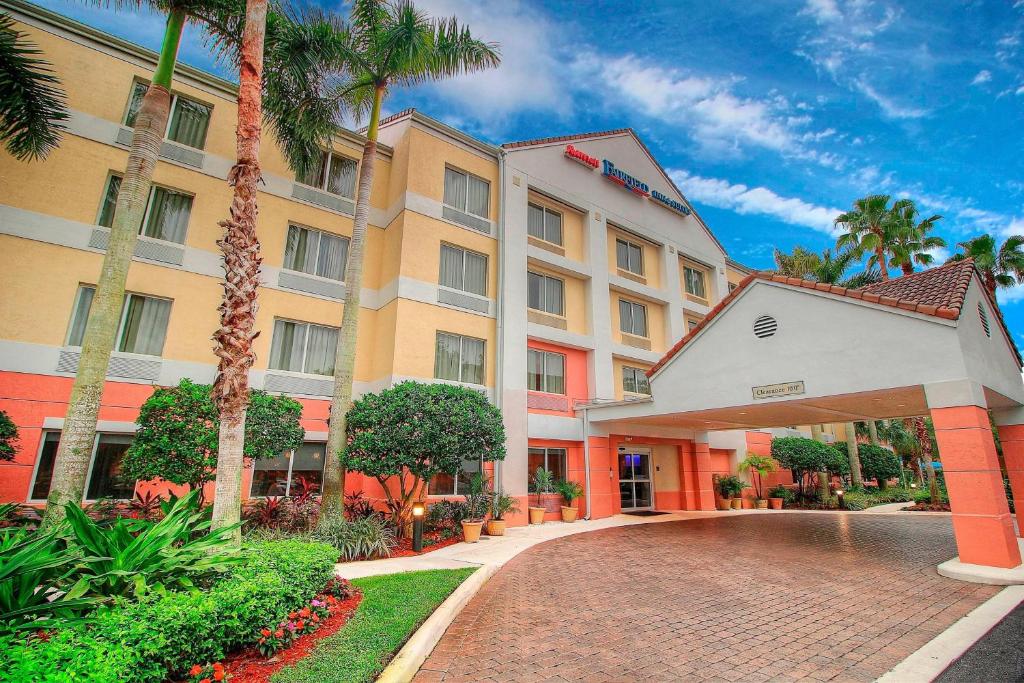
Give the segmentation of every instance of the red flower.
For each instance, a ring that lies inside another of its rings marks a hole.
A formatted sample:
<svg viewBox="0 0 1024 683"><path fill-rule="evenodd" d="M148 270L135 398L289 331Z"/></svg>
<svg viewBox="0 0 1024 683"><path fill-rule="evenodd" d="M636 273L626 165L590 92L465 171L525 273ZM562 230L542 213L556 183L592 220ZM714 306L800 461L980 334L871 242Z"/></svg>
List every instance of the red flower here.
<svg viewBox="0 0 1024 683"><path fill-rule="evenodd" d="M305 622L301 620L296 623L296 627L298 630L302 630L305 626Z"/></svg>
<svg viewBox="0 0 1024 683"><path fill-rule="evenodd" d="M310 615L310 611L309 607L304 607L299 611L299 615L303 617L307 617Z"/></svg>
<svg viewBox="0 0 1024 683"><path fill-rule="evenodd" d="M314 623L318 623L320 620L320 618L318 614L313 614L311 619Z"/></svg>
<svg viewBox="0 0 1024 683"><path fill-rule="evenodd" d="M269 629L265 628L261 629L261 633L263 636L268 637L271 635L271 631Z"/></svg>
<svg viewBox="0 0 1024 683"><path fill-rule="evenodd" d="M277 629L274 633L275 637L279 638L283 637L284 633L282 629Z"/></svg>
<svg viewBox="0 0 1024 683"><path fill-rule="evenodd" d="M204 678L199 681L199 683L212 683L211 679L209 678Z"/></svg>
<svg viewBox="0 0 1024 683"><path fill-rule="evenodd" d="M194 677L198 675L203 671L203 667L197 664L190 669L189 674L190 676Z"/></svg>
<svg viewBox="0 0 1024 683"><path fill-rule="evenodd" d="M218 662L217 662L212 665L212 667L215 672L218 671L223 671L224 667L222 663Z"/></svg>
<svg viewBox="0 0 1024 683"><path fill-rule="evenodd" d="M298 615L297 612L294 611L289 613L288 617L292 620L296 619Z"/></svg>
<svg viewBox="0 0 1024 683"><path fill-rule="evenodd" d="M213 675L214 681L223 681L225 676L224 670L215 670Z"/></svg>

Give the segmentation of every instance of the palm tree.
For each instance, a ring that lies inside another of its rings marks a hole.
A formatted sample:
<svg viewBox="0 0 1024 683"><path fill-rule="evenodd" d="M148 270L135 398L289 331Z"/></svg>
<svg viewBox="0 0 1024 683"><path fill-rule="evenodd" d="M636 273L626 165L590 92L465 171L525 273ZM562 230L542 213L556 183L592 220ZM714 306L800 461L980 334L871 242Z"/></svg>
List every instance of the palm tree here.
<svg viewBox="0 0 1024 683"><path fill-rule="evenodd" d="M854 201L853 209L836 217L833 223L847 231L840 235L836 244L837 250L842 252L851 251L858 260L866 254L871 254L867 262L868 269L877 265L882 280L888 280L887 257L895 240L897 221L897 215L889 204L891 197L887 195L871 195Z"/></svg>
<svg viewBox="0 0 1024 683"><path fill-rule="evenodd" d="M346 414L351 404L362 276L363 255L376 154L379 120L383 101L393 87L412 85L498 66L500 60L496 45L478 40L454 18L431 20L408 0L388 3L377 0L355 0L352 7L348 35L343 50L345 80L337 95L361 114L369 116L360 169L352 235L346 267L346 299L338 338L327 450L332 456L325 463L321 520L340 516L343 510L344 474L340 458L346 435Z"/></svg>
<svg viewBox="0 0 1024 683"><path fill-rule="evenodd" d="M825 283L838 285L850 289L859 288L878 281L880 277L877 269L871 268L866 271L846 278L847 269L859 258L850 250L837 253L834 257L830 250L826 249L819 255L797 246L790 255L776 249L774 256L778 272L783 275Z"/></svg>
<svg viewBox="0 0 1024 683"><path fill-rule="evenodd" d="M0 138L9 153L19 160L32 160L45 158L50 151L58 145L64 121L68 118L66 100L58 79L47 62L37 57L41 52L36 46L23 40L23 36L14 27L14 21L8 14L0 13Z"/></svg>
<svg viewBox="0 0 1024 683"><path fill-rule="evenodd" d="M816 268L820 267L821 259L819 255L800 246L796 246L790 255L778 249L774 250L774 258L776 265L776 272L783 275L805 279L810 279Z"/></svg>
<svg viewBox="0 0 1024 683"><path fill-rule="evenodd" d="M976 267L981 271L983 282L990 295L994 298L998 288L1007 288L1024 282L1024 236L1016 235L1008 236L1002 245L998 245L996 238L988 233L957 244L961 251L953 255L947 262L959 261L968 258L972 258Z"/></svg>
<svg viewBox="0 0 1024 683"><path fill-rule="evenodd" d="M904 275L914 273L914 264L929 266L934 262L934 257L929 251L946 246L946 241L941 237L929 234L943 216L935 215L919 220L920 212L912 200L907 199L899 201L893 208L897 222L895 238L891 246L890 266L900 268Z"/></svg>

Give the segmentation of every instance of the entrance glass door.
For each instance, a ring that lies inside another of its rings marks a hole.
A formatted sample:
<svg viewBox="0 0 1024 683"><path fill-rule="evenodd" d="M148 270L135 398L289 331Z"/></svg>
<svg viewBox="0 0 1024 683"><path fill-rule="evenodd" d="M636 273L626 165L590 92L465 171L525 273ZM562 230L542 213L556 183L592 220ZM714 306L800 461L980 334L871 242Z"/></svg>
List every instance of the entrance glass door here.
<svg viewBox="0 0 1024 683"><path fill-rule="evenodd" d="M620 447L618 451L621 506L623 511L652 508L652 485L650 471L651 453L649 449L632 447Z"/></svg>

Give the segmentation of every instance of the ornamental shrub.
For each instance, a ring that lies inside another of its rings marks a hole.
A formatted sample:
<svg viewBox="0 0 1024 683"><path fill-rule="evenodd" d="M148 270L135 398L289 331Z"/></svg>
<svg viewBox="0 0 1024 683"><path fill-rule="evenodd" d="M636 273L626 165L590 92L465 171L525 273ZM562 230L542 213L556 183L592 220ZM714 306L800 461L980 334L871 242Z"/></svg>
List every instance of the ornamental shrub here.
<svg viewBox="0 0 1024 683"><path fill-rule="evenodd" d="M149 480L158 478L195 489L214 479L218 453L219 431L219 413L213 400L210 385L196 384L186 378L175 387L157 388L141 407L137 422L139 427L123 461L123 474L130 479ZM275 396L259 390L252 390L246 416L244 454L246 458L263 459L275 457L289 449L297 448L303 444L304 431L299 422L302 410L301 403L284 396Z"/></svg>
<svg viewBox="0 0 1024 683"><path fill-rule="evenodd" d="M858 450L863 476L867 479L876 478L879 490L886 490L886 480L900 475L900 461L893 451L871 444L860 444Z"/></svg>
<svg viewBox="0 0 1024 683"><path fill-rule="evenodd" d="M847 456L831 445L812 439L800 437L779 437L772 440L771 455L782 467L792 470L799 483L801 496L803 496L805 484L809 484L813 474L824 470L832 474L842 474L848 471L849 465Z"/></svg>
<svg viewBox="0 0 1024 683"><path fill-rule="evenodd" d="M169 592L163 595L154 594L138 602L122 600L95 613L90 622L58 629L48 641L10 642L0 649L0 671L12 681L116 683L155 683L180 676L195 662L221 661L229 651L257 642L260 628L284 619L291 610L306 604L331 580L338 552L329 545L292 540L248 544L242 549L247 561L231 569L229 576L201 592Z"/></svg>
<svg viewBox="0 0 1024 683"><path fill-rule="evenodd" d="M310 538L329 544L338 551L340 561L350 561L358 559L374 559L388 557L397 545L394 531L380 514L374 514L367 517L350 521L343 518L332 518L326 519L310 532Z"/></svg>
<svg viewBox="0 0 1024 683"><path fill-rule="evenodd" d="M0 410L0 461L12 461L15 455L18 442L18 429L6 412Z"/></svg>

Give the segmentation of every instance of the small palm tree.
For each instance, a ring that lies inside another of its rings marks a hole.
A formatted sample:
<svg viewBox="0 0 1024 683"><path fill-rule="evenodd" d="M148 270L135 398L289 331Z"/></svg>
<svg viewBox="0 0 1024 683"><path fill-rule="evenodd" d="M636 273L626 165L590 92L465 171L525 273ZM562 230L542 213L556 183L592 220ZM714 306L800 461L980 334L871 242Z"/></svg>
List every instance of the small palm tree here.
<svg viewBox="0 0 1024 683"><path fill-rule="evenodd" d="M393 88L413 85L498 66L500 60L496 44L479 41L454 18L430 19L408 0L388 3L377 0L355 0L352 7L346 39L340 47L344 81L335 96L369 119L361 162L352 234L346 268L346 299L338 339L327 451L331 455L325 463L321 520L343 515L344 473L339 456L346 439L346 414L351 405L365 238L368 222L370 193L375 167L379 120L384 99Z"/></svg>
<svg viewBox="0 0 1024 683"><path fill-rule="evenodd" d="M850 250L837 253L834 257L830 250L826 249L819 255L797 246L790 255L776 249L775 258L778 273L785 275L825 283L838 285L850 289L859 288L878 281L880 277L877 269L873 268L849 277L845 277L847 270L859 258Z"/></svg>
<svg viewBox="0 0 1024 683"><path fill-rule="evenodd" d="M961 251L953 255L948 262L972 258L976 267L981 271L983 281L987 290L994 299L997 289L1011 287L1019 283L1024 283L1024 236L1016 235L1008 236L1000 246L995 237L989 234L984 234L969 240L957 244Z"/></svg>
<svg viewBox="0 0 1024 683"><path fill-rule="evenodd" d="M896 233L891 248L890 266L900 268L904 274L914 273L914 265L928 266L935 262L931 250L947 246L946 240L938 236L930 234L942 217L936 214L926 218L920 218L920 213L913 200L905 199L895 204L893 208L897 223Z"/></svg>
<svg viewBox="0 0 1024 683"><path fill-rule="evenodd" d="M58 144L68 116L65 97L58 79L47 62L37 57L42 52L33 44L26 42L14 26L14 21L8 14L0 13L0 138L9 153L19 160L32 160L45 158Z"/></svg>
<svg viewBox="0 0 1024 683"><path fill-rule="evenodd" d="M838 251L842 252L851 251L857 260L870 253L867 265L869 269L877 265L882 280L888 280L887 257L896 238L897 215L889 205L891 196L878 194L855 200L852 210L844 213L834 219L834 224L843 228L845 232L838 237L836 245Z"/></svg>

